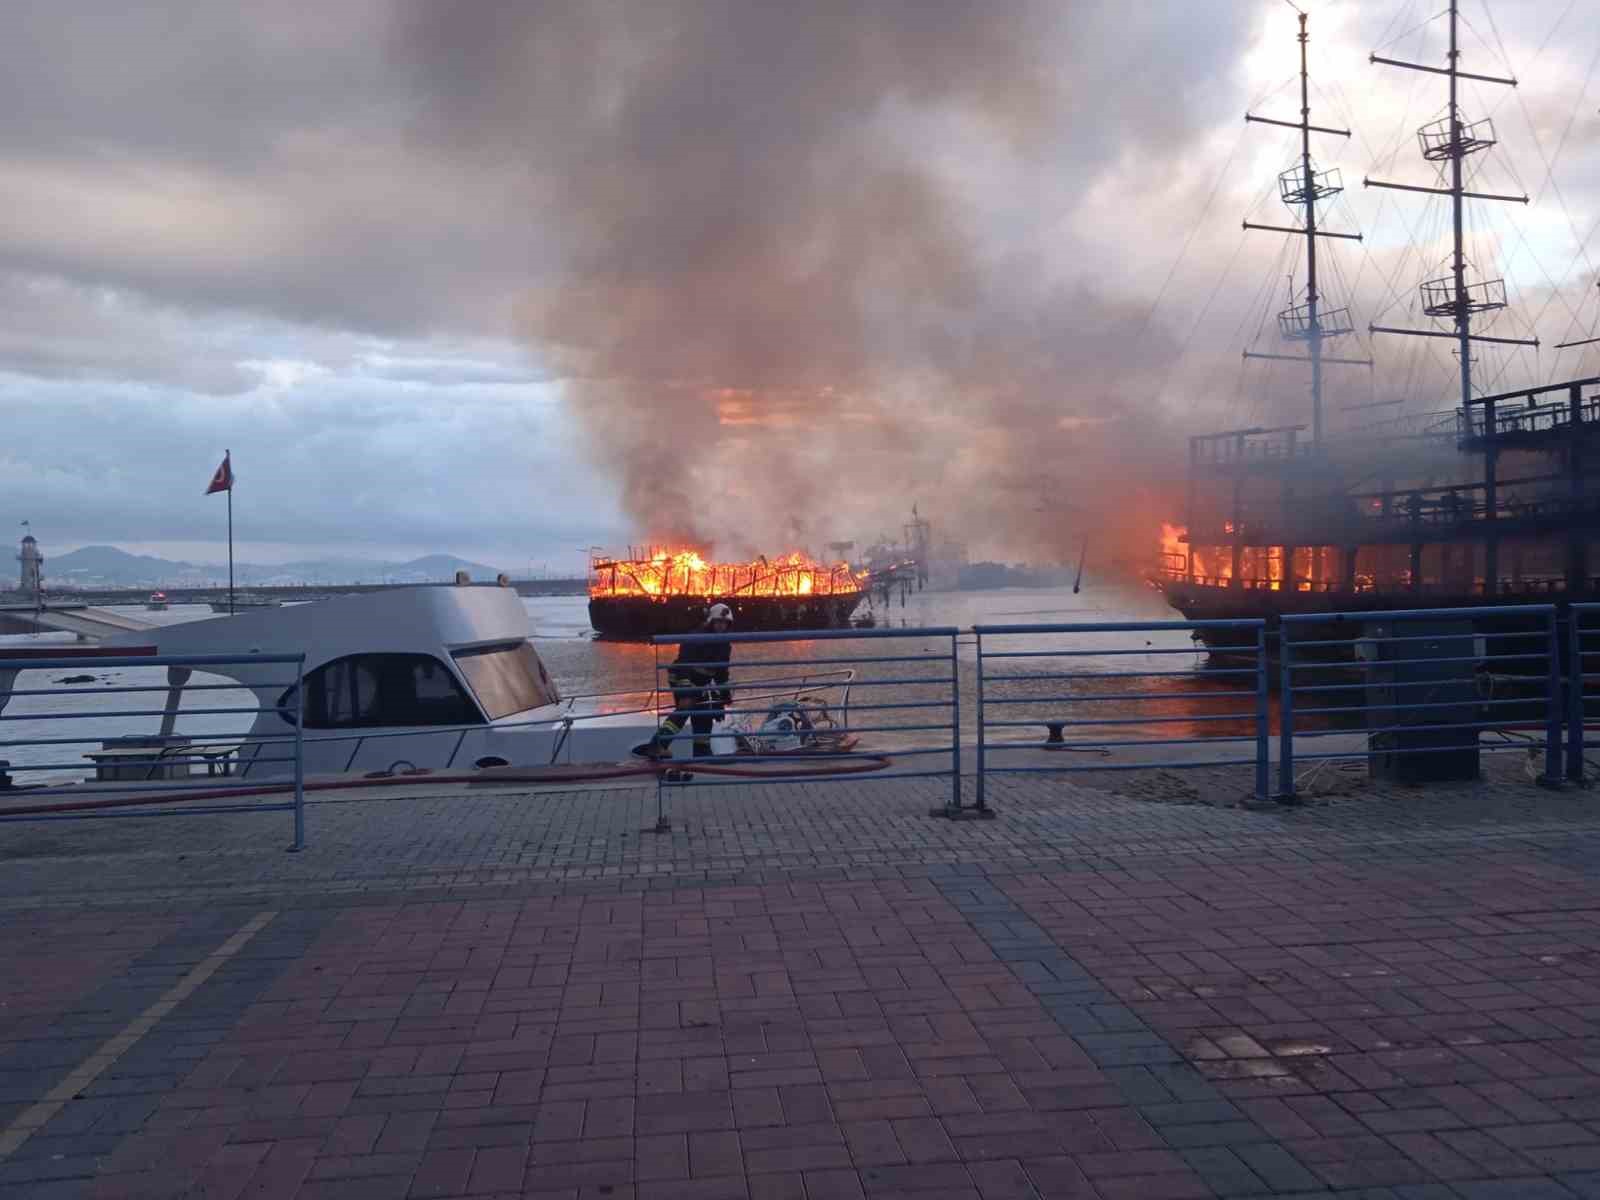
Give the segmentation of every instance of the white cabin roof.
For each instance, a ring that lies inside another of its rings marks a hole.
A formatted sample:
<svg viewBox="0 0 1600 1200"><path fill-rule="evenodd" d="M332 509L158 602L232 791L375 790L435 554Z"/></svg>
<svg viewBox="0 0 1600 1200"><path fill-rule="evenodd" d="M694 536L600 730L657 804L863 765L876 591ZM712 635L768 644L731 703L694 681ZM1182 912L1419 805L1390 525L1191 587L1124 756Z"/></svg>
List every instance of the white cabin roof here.
<svg viewBox="0 0 1600 1200"><path fill-rule="evenodd" d="M528 613L514 589L491 586L421 586L352 594L304 604L246 610L237 614L163 626L129 637L108 638L108 646L135 640L144 645L155 644L159 655L305 654L305 670L346 655L376 653L433 654L448 663L452 649L525 640L530 632Z"/></svg>

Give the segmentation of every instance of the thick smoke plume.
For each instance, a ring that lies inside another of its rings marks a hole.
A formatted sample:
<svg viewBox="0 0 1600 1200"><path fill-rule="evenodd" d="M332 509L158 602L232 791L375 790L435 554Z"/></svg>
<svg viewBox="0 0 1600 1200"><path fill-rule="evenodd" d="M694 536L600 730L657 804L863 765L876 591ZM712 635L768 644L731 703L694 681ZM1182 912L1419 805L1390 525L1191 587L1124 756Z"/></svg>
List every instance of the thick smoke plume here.
<svg viewBox="0 0 1600 1200"><path fill-rule="evenodd" d="M419 4L402 27L401 48L433 99L417 133L475 159L508 156L527 165L530 221L544 246L518 320L536 355L562 375L594 460L617 478L640 538L690 541L728 554L778 551L896 529L912 504L979 554L1067 558L1090 532L1111 551L1143 552L1182 467L1180 430L1154 400L1175 347L1114 273L1084 267L1116 260L1073 220L1076 204L1134 145L1155 158L1182 146L1184 105L1243 34L1228 18L1196 24L1189 5L1089 6L1052 0L812 0L800 5L731 0Z"/></svg>

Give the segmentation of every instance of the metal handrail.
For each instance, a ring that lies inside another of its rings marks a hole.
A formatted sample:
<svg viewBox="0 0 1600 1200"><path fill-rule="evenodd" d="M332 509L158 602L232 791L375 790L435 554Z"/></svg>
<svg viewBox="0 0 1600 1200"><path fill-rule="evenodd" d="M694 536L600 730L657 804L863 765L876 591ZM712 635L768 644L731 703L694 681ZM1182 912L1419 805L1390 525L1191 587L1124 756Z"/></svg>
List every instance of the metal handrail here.
<svg viewBox="0 0 1600 1200"><path fill-rule="evenodd" d="M1505 719L1440 720L1452 710L1479 719L1487 708L1542 706L1543 739L1531 744L1544 751L1543 786L1557 786L1561 777L1562 671L1556 606L1531 604L1284 615L1280 618L1280 750L1278 799L1290 802L1296 799L1295 762L1375 760L1393 755L1446 754L1470 750L1474 764L1478 753L1525 748L1529 743L1509 743L1504 747L1482 744L1481 733L1509 727ZM1321 659L1296 660L1296 650L1362 646L1399 646L1400 657L1363 660L1356 666L1366 674L1359 685L1296 680L1296 672L1326 672L1330 663ZM1296 754L1296 739L1326 739L1347 731L1297 728L1297 717L1359 714L1367 717L1362 731L1368 739L1365 750ZM1478 677L1519 678L1542 686L1544 694L1498 700L1478 693ZM1394 692L1351 706L1299 705L1296 698L1328 692L1354 693L1375 687ZM1360 622L1365 631L1347 639L1295 638L1294 631L1316 624L1334 624ZM1444 678L1425 681L1373 677L1372 672L1395 668L1449 666ZM1467 626L1423 635L1371 631L1373 623L1400 629L1419 619ZM1543 650L1533 653L1506 653L1490 647L1502 639L1542 639ZM1417 747L1394 743L1397 736L1460 733L1455 742ZM1537 631L1486 629L1479 623L1485 618L1538 623ZM1490 663L1544 668L1511 676L1492 674ZM1409 649L1417 642L1439 644L1447 653L1428 657ZM1433 687L1416 699L1402 699L1399 689L1420 686L1426 681ZM1472 691L1442 701L1431 698L1446 685ZM1467 643L1472 653L1460 653L1457 643ZM1486 642L1482 653L1477 652L1478 641Z"/></svg>
<svg viewBox="0 0 1600 1200"><path fill-rule="evenodd" d="M821 680L806 672L801 690L762 697L767 702L793 693L797 702L839 690L842 710L834 727L840 736L877 732L946 731L949 740L943 745L895 746L894 758L948 755L950 762L947 770L908 772L895 769L893 778L938 777L951 779L951 797L939 815L969 815L961 806L960 672L958 630L951 626L903 629L853 629L674 634L654 637L657 719L665 718L667 706L685 724L725 715L712 697L700 702L692 693L713 692L724 686L737 689L743 707L749 708L750 672L820 667ZM813 652L806 658L735 661L734 646L801 642L848 643L866 652L887 639L937 641L938 649L916 653L852 653L848 655ZM676 666L662 656L663 647L708 645L728 647L720 661L692 663L696 669L747 673L743 676L729 674L728 683L676 688L658 682ZM860 704L854 702L854 688L889 689L906 687L933 688L945 699ZM738 763L782 762L792 768L796 760L791 756L772 752L764 739L779 735L746 729L733 732L745 741ZM693 778L696 786L741 786L740 779L700 779L674 766L658 778L658 828L671 827L665 813L664 790ZM913 709L926 713L947 709L947 720L918 719L906 724L851 725L853 713ZM815 752L823 758L889 763L880 750L829 750L824 736ZM705 730L686 730L679 726L676 733L668 726L655 736L665 746L728 735ZM919 677L902 666L914 663L938 663L938 673ZM794 737L811 738L814 750L819 744L819 733L801 726ZM888 668L885 678L863 675L861 668L871 665ZM696 755L692 762L715 765L718 756ZM759 686L775 682L757 676Z"/></svg>
<svg viewBox="0 0 1600 1200"><path fill-rule="evenodd" d="M977 648L977 803L984 805L989 773L1046 773L1236 765L1254 765L1256 796L1265 797L1267 784L1268 706L1265 623L1262 619L1215 619L1188 621L1087 622L1075 624L974 625ZM1140 649L1114 645L1085 649L1082 642L1046 650L996 649L993 638L1038 635L1071 636L1158 632L1187 632L1193 635L1209 630L1236 633L1253 642L1254 666L1247 668L1224 668L1219 674L1251 676L1255 686L1206 694L1206 699L1254 698L1251 712L1198 713L1176 716L1145 712L1113 717L1080 716L1082 703L1110 701L1169 702L1174 694L1167 691L1122 691L1106 694L994 695L996 685L1107 678L1199 677L1199 671L1046 671L1034 674L988 670L991 661L1066 660L1072 665L1087 659L1201 653L1196 647L1146 646ZM1218 744L1230 747L1252 742L1255 754L1168 760L1161 762L1022 765L995 765L995 755L1024 750L1059 750L1065 747L1106 750ZM1081 743L1065 741L1068 729L1108 729L1173 725L1219 725L1223 723L1252 725L1249 734L1220 733L1178 738L1095 738ZM1015 719L993 719L988 712L990 705L1008 708L1024 705L1041 708L1041 715ZM1044 726L1050 735L1043 741L1015 741L1003 735L1005 730L1038 728Z"/></svg>
<svg viewBox="0 0 1600 1200"><path fill-rule="evenodd" d="M155 743L106 752L104 736L12 738L0 739L0 749L102 744L102 752L85 754L102 771L144 771L145 782L167 767L182 767L183 776L156 784L102 776L105 787L77 784L88 803L126 803L126 807L28 812L0 810L0 822L71 820L137 816L171 816L237 812L290 811L293 815L292 852L304 848L304 769L303 706L304 654L217 655L98 654L51 657L0 658L0 670L8 684L24 671L96 668L198 668L254 666L294 666L294 677L268 683L195 684L196 690L215 691L287 686L293 689L294 733L281 736L244 732L175 734L175 720L200 716L243 716L286 711L286 706L253 704L222 707L185 708L172 701L163 709L119 709L94 712L46 711L0 714L0 721L81 721L94 718L163 717L164 723ZM280 802L171 805L186 792L211 795L256 791L256 784L243 776L257 762L292 764L293 798ZM0 701L7 703L15 696L42 697L166 692L170 697L188 688L186 682L165 681L94 689L0 688ZM86 769L83 760L56 762L48 754L43 762L10 763L6 770L16 773ZM231 750L238 757L239 773L196 777L190 773L198 762L213 766ZM57 800L63 789L47 787L22 791L29 798ZM288 750L263 756L269 745Z"/></svg>

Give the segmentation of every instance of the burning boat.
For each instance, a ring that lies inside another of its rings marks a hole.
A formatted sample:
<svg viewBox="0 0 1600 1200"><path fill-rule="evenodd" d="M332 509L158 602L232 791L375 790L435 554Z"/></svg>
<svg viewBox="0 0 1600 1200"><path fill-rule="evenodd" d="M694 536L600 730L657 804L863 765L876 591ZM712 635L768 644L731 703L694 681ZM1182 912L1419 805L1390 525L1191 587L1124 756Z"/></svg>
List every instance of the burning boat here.
<svg viewBox="0 0 1600 1200"><path fill-rule="evenodd" d="M1187 504L1182 522L1162 529L1162 561L1152 581L1187 619L1264 618L1274 625L1280 615L1584 601L1600 598L1591 543L1600 538L1600 491L1586 467L1600 451L1600 377L1580 377L1541 387L1489 393L1480 347L1539 346L1538 340L1486 335L1484 321L1508 306L1504 279L1471 279L1463 232L1466 201L1528 201L1466 188L1464 163L1497 143L1490 120L1468 120L1457 100L1458 78L1508 85L1513 80L1459 71L1456 3L1448 5L1449 50L1444 67L1373 57L1374 62L1450 77L1447 115L1417 131L1421 158L1439 168L1438 186L1365 180L1367 185L1448 197L1453 218L1453 245L1446 276L1423 283L1414 302L1419 329L1369 325L1369 333L1446 339L1459 362L1459 400L1453 409L1397 417L1330 434L1322 421L1324 368L1373 365L1369 358L1325 354L1326 342L1354 332L1349 309L1335 306L1318 284L1320 240L1360 236L1321 228L1319 206L1342 190L1338 171L1318 171L1310 154L1310 135L1350 133L1311 124L1306 69L1306 17L1300 16L1301 120L1248 119L1300 130L1300 160L1278 179L1279 197L1295 216L1293 227L1244 224L1304 239L1305 287L1277 317L1278 333L1306 353L1245 353L1245 357L1306 363L1311 377L1311 425L1239 428L1190 438ZM1214 650L1236 635L1218 628L1202 634ZM1557 344L1558 350L1600 343L1590 338ZM1404 399L1384 399L1348 409L1403 404Z"/></svg>
<svg viewBox="0 0 1600 1200"><path fill-rule="evenodd" d="M603 638L641 640L655 635L690 632L701 624L708 604L723 601L734 610L736 628L742 631L833 628L845 626L865 593L868 577L842 562L829 566L798 552L777 558L737 563L709 563L695 551L652 548L643 552L631 549L627 557L591 556L588 575L589 613L592 626Z"/></svg>

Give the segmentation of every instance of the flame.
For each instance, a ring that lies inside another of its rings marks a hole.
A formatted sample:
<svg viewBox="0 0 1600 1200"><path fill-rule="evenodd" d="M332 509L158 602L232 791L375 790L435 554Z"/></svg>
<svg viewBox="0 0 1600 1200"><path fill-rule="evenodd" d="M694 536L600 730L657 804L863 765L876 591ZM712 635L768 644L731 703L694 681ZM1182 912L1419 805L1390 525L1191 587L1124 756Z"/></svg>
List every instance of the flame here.
<svg viewBox="0 0 1600 1200"><path fill-rule="evenodd" d="M1164 521L1161 526L1160 543L1163 563L1170 566L1175 560L1180 566L1187 556L1185 544L1187 535L1186 527L1174 525Z"/></svg>
<svg viewBox="0 0 1600 1200"><path fill-rule="evenodd" d="M797 551L772 559L764 557L741 563L707 562L695 549L653 549L645 556L620 559L597 557L591 561L588 590L591 598L632 596L677 597L736 600L745 597L848 595L863 591L867 574L854 572L847 563L822 564Z"/></svg>
<svg viewBox="0 0 1600 1200"><path fill-rule="evenodd" d="M1191 578L1196 582L1213 585L1227 585L1233 578L1231 546L1195 546L1188 542L1186 527L1163 522L1160 534L1162 570L1166 575L1176 578ZM1281 546L1255 547L1240 547L1240 576L1243 587L1280 590L1285 586L1285 548ZM1225 522L1224 532L1233 533L1232 522Z"/></svg>

